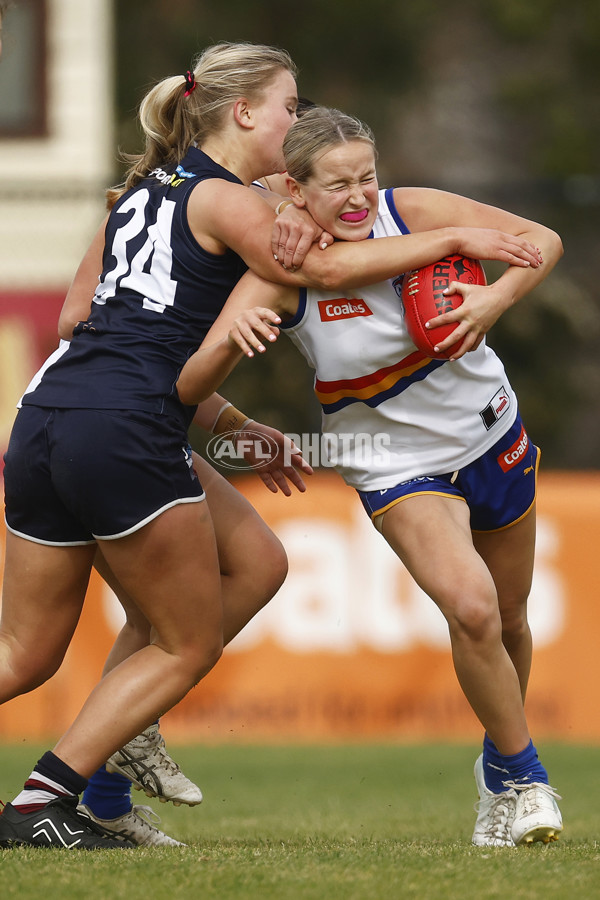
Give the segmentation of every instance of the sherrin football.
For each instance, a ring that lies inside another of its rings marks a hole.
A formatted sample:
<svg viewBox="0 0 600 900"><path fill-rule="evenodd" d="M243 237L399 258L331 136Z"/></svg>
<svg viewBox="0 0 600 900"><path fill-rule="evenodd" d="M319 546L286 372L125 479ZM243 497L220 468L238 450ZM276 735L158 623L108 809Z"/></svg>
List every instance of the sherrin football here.
<svg viewBox="0 0 600 900"><path fill-rule="evenodd" d="M460 292L445 296L443 291L454 281L470 284L483 285L487 283L483 267L478 260L455 254L446 257L438 262L407 272L404 277L402 287L402 301L405 313L405 323L409 335L418 349L431 358L448 359L458 348L461 342L456 343L443 353L435 352L434 347L448 337L456 327L457 322L429 330L425 328L425 323L443 314L459 307L464 302Z"/></svg>

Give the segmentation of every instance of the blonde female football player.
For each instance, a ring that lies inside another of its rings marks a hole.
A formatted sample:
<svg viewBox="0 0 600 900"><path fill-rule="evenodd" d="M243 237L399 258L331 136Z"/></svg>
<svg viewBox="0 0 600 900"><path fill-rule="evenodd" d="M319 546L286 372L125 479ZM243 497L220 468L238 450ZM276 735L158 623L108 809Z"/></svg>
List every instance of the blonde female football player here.
<svg viewBox="0 0 600 900"><path fill-rule="evenodd" d="M152 640L129 655L100 681L67 734L40 760L22 792L0 815L0 846L44 843L77 848L115 846L77 811L77 797L91 773L180 699L218 660L227 628L224 604L214 528L186 438L190 418L172 390L176 375L195 342L246 267L235 250L249 243L241 227L220 230L218 213L208 219L204 208L223 202L222 218L231 221L226 205L236 199L252 222L251 200L256 198L257 228L270 235L273 212L246 187L255 177L282 169L281 142L295 116L296 92L293 63L284 51L254 45L219 45L206 51L188 76L165 79L146 96L142 109L149 145L134 165L124 189L118 191L104 230L103 268L92 315L48 361L23 396L5 459L6 516L8 529L0 644L0 700L5 701L45 681L59 666L76 624L97 548L135 607L152 627ZM273 270L278 268L267 248L262 255ZM41 817L50 824L40 830Z"/></svg>
<svg viewBox="0 0 600 900"><path fill-rule="evenodd" d="M252 507L232 485L196 453L192 452L193 465L205 490L217 541L224 615L224 644L228 643L252 617L278 591L287 571L287 560L280 542ZM131 784L149 796L177 804L196 805L202 801L202 791L181 770L169 754L157 721L121 748L90 778L79 807L100 826L119 833L138 845L149 846L173 845L178 843L158 829L159 820L150 807L132 803ZM78 321L85 321L91 313L91 301L102 269L103 225L90 246L69 290L59 318L59 333L63 340L69 340ZM93 564L114 591L125 611L126 619L106 662L103 674L107 674L121 662L151 641L151 626L116 579L98 550ZM262 459L256 472L269 490L291 496L291 485L302 492L305 488L301 475L311 472L299 455L291 453L291 465L283 465L284 447L289 457L290 442L276 429L248 419L247 426L268 436L271 447L277 445L281 452L267 463ZM198 408L194 422L208 431L227 429L233 407L223 398L216 395ZM244 445L248 464L253 465L250 446ZM292 239L298 241L301 232L295 231Z"/></svg>
<svg viewBox="0 0 600 900"><path fill-rule="evenodd" d="M333 452L333 461L346 482L357 490L368 515L419 584L439 606L448 623L455 670L464 693L485 730L484 747L474 769L481 802L472 841L477 845L509 845L556 838L562 827L556 797L530 737L523 707L533 652L525 607L532 579L535 533L535 492L539 451L531 442L520 419L515 396L501 362L485 342L485 334L500 315L543 279L562 255L561 239L545 226L455 195L421 188L378 190L373 139L365 125L335 110L320 108L307 112L290 130L283 144L292 203L309 211L317 223L340 241L380 243L386 235L420 233L453 225L499 229L527 239L540 249L543 266L524 268L512 265L490 286L454 284L465 300L459 310L438 318L438 323L456 322L456 331L439 345L442 350L461 342L453 361L433 360L416 350L404 327L398 278L346 293L342 303L338 293L270 284L250 272L241 280L199 351L186 363L177 385L183 403L197 402L214 390L242 356L260 352L284 329L316 371L315 389L323 410L323 430L329 434L359 435L356 445ZM388 436L383 453L364 454L364 435Z"/></svg>
<svg viewBox="0 0 600 900"><path fill-rule="evenodd" d="M192 452L193 464L204 488L214 527L218 552L224 613L224 645L228 643L257 611L275 595L287 573L287 560L280 542L244 497L197 453ZM90 778L79 807L101 827L117 832L140 846L167 846L179 843L157 828L160 820L150 807L132 803L131 784L149 796L179 804L196 805L202 801L202 791L182 771L170 755L156 721L117 752ZM149 643L151 638L150 624L115 578L99 551L93 564L116 594L126 614L126 621L118 635L104 668L105 675L126 658ZM101 269L102 249L97 239L88 252L69 290L60 316L59 331L67 340L78 321L88 319L93 294ZM283 465L284 447L289 454L290 444L278 430L249 419L247 426L268 436L271 447L278 444L281 453L266 464L262 459L257 472L269 490L291 496L291 485L301 491L306 489L301 475L311 472L300 457L292 452L290 465ZM215 395L198 408L195 418L197 424L209 431L227 426L232 408L224 398ZM250 466L255 461L249 456Z"/></svg>

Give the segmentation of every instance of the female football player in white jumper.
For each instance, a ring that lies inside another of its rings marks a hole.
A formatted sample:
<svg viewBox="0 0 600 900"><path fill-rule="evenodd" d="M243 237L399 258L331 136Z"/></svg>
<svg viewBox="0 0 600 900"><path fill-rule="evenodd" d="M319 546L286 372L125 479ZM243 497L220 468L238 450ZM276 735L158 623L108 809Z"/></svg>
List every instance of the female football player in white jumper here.
<svg viewBox="0 0 600 900"><path fill-rule="evenodd" d="M439 317L436 323L456 322L454 334L438 345L443 351L459 340L460 348L450 361L429 358L416 349L404 327L399 278L380 282L355 292L331 292L269 284L250 271L239 283L199 351L186 363L177 386L184 403L198 402L213 391L243 355L261 351L283 328L316 371L315 390L322 407L324 432L333 437L332 461L347 483L356 489L371 519L416 580L441 609L448 623L455 669L463 691L485 730L484 749L474 768L481 801L473 841L480 845L508 845L555 838L563 827L553 791L530 738L523 706L531 664L532 644L525 611L532 578L535 535L535 491L539 451L528 438L518 413L517 401L500 360L486 344L485 334L499 316L547 275L562 254L561 240L552 230L523 218L449 193L419 188L378 189L373 138L365 125L337 111L320 108L308 111L290 130L283 144L292 203L309 211L317 223L340 241L379 243L386 235L418 233L454 225L494 228L528 238L541 252L544 262L537 268L510 267L490 286L454 284L465 300L458 310ZM386 437L382 452L365 453L364 435ZM351 446L335 445L335 435L355 435Z"/></svg>
<svg viewBox="0 0 600 900"><path fill-rule="evenodd" d="M532 243L497 230L455 229L376 242L363 254L342 243L324 250L311 249L301 273L285 270L273 257L271 242L274 207L248 187L256 178L283 170L282 139L295 118L297 95L293 66L286 52L260 46L223 44L206 50L188 75L168 77L149 92L140 108L147 136L147 151L135 160L104 227L103 269L89 320L77 324L70 341L51 356L23 396L4 462L7 535L0 642L0 703L43 684L59 667L78 621L97 548L119 583L152 628L152 638L102 677L70 728L39 761L22 791L0 814L0 845L37 844L74 848L115 846L76 807L88 778L110 757L183 697L216 664L231 623L224 607L214 527L185 434L194 412L180 402L174 386L182 366L204 336L249 263L263 277L289 284L347 288L390 276L395 267L415 266L452 251L513 261L534 269L537 263ZM221 413L231 430L239 430L246 417L229 408ZM283 263L293 266L295 257L282 245Z"/></svg>

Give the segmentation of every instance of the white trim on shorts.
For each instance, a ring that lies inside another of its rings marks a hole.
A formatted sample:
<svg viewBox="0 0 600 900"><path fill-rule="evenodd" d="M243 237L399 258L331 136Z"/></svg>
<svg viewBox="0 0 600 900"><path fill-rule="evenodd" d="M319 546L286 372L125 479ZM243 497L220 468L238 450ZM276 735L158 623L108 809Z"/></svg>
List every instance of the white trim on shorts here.
<svg viewBox="0 0 600 900"><path fill-rule="evenodd" d="M109 535L94 535L95 540L116 540L131 535L140 529L167 510L183 503L193 503L202 501L206 499L206 495L204 490L201 495L187 498L179 498L166 504L130 528L120 533Z"/></svg>
<svg viewBox="0 0 600 900"><path fill-rule="evenodd" d="M68 547L91 546L95 544L99 540L116 540L134 533L148 523L170 508L183 503L193 503L202 501L206 499L206 495L204 491L201 496L177 499L167 504L127 530L117 534L106 536L94 535L92 540L72 541L61 542L40 539L16 530L8 525L5 517L5 524L7 531L14 535L40 545L55 547Z"/></svg>
<svg viewBox="0 0 600 900"><path fill-rule="evenodd" d="M12 534L19 537L40 545L49 546L65 547L76 546L89 546L97 543L94 539L87 541L80 541L62 542L48 541L37 538L19 531L9 526L5 517L5 522L6 530Z"/></svg>

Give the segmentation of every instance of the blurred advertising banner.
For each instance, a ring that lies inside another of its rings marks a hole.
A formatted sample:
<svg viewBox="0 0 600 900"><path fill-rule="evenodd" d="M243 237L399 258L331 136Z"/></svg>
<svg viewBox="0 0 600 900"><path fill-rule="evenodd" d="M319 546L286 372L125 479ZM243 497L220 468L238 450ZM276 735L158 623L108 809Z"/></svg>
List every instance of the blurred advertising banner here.
<svg viewBox="0 0 600 900"><path fill-rule="evenodd" d="M162 721L165 734L176 741L397 740L477 740L482 733L458 686L451 662L446 624L432 602L421 592L369 522L355 494L331 471L318 471L309 481L307 493L289 498L270 494L255 475L240 476L236 483L282 540L291 561L288 579L278 594L227 649L215 669ZM527 706L533 737L592 742L600 740L597 688L600 678L600 610L595 555L600 544L600 474L541 473L538 501L539 529L536 572L529 608L536 649ZM0 740L13 741L59 735L68 727L97 678L123 616L114 597L94 573L78 630L61 669L45 686L0 708ZM0 550L4 540L4 525L0 526Z"/></svg>

